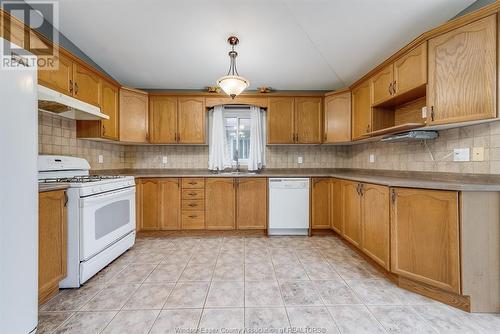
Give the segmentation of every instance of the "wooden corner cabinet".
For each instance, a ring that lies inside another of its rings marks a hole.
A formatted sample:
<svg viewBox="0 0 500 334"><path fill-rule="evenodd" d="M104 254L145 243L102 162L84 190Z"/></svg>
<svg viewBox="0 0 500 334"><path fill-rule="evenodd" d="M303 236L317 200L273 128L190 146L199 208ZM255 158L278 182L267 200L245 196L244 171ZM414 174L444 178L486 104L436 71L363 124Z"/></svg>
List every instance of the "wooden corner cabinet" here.
<svg viewBox="0 0 500 334"><path fill-rule="evenodd" d="M364 138L371 130L372 124L371 112L370 99L370 81L365 81L360 84L352 89L352 140L356 140Z"/></svg>
<svg viewBox="0 0 500 334"><path fill-rule="evenodd" d="M391 268L394 273L448 291L456 293L461 293L460 280L460 246L458 192L451 191L399 188L392 188L391 195Z"/></svg>
<svg viewBox="0 0 500 334"><path fill-rule="evenodd" d="M343 91L326 96L324 102L324 129L324 143L339 143L351 141L351 94L349 90Z"/></svg>
<svg viewBox="0 0 500 334"><path fill-rule="evenodd" d="M322 97L270 97L268 102L267 123L267 144L320 144L323 136L322 120L323 116L323 101Z"/></svg>
<svg viewBox="0 0 500 334"><path fill-rule="evenodd" d="M119 137L121 142L136 143L148 143L148 127L149 101L147 93L139 90L122 87L119 94L120 98L119 109Z"/></svg>
<svg viewBox="0 0 500 334"><path fill-rule="evenodd" d="M59 190L39 193L39 242L38 246L39 268L38 273L39 304L42 304L55 294L59 289L59 283L67 274L67 212L66 208L67 198L64 190Z"/></svg>
<svg viewBox="0 0 500 334"><path fill-rule="evenodd" d="M427 97L430 110L428 114L428 124L433 125L477 120L497 117L497 89L498 81L497 70L498 54L497 50L498 38L497 15L492 15L440 35L429 40L429 79Z"/></svg>

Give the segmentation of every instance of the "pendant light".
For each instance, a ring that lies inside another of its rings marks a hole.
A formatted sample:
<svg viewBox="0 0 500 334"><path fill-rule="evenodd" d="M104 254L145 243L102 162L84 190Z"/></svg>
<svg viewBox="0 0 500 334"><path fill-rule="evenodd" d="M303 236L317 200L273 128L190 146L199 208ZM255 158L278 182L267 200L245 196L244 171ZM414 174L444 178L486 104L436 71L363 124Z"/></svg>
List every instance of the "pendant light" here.
<svg viewBox="0 0 500 334"><path fill-rule="evenodd" d="M236 58L238 54L234 49L235 45L239 44L239 40L236 36L232 36L228 38L228 42L231 46L231 51L228 53L230 58L230 67L227 75L222 77L217 80L217 85L227 94L233 99L247 88L249 87L249 81L243 77L239 76L236 66Z"/></svg>

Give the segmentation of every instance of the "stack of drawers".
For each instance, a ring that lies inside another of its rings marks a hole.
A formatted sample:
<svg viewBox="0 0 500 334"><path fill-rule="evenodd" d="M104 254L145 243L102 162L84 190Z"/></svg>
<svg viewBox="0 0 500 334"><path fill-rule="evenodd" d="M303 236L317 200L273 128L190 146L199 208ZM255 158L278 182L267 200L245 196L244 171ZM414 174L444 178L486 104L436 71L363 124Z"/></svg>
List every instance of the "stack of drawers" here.
<svg viewBox="0 0 500 334"><path fill-rule="evenodd" d="M182 229L205 229L205 182L203 178L182 178L181 211L181 219Z"/></svg>

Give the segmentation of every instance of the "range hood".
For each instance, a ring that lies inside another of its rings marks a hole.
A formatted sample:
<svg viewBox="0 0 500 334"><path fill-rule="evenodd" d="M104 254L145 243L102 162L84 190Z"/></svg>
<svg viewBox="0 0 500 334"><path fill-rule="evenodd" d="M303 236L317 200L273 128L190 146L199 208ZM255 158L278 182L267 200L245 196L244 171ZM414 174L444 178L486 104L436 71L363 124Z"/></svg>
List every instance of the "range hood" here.
<svg viewBox="0 0 500 334"><path fill-rule="evenodd" d="M81 120L96 120L109 119L109 116L102 113L99 107L89 104L41 85L38 85L38 109L58 114L60 116L72 119Z"/></svg>
<svg viewBox="0 0 500 334"><path fill-rule="evenodd" d="M421 131L415 130L417 131L411 131L397 134L388 136L381 139L382 142L393 142L413 140L430 140L435 139L439 136L437 131L427 131L419 130Z"/></svg>

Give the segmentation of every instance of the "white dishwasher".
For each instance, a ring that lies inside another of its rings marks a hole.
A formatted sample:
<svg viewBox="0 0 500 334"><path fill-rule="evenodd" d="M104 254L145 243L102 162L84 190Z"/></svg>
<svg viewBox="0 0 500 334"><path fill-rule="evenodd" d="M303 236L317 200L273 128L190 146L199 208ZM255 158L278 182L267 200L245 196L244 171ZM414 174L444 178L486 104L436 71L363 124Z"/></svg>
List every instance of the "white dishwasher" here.
<svg viewBox="0 0 500 334"><path fill-rule="evenodd" d="M309 229L309 178L269 178L269 222L268 235L308 235Z"/></svg>

